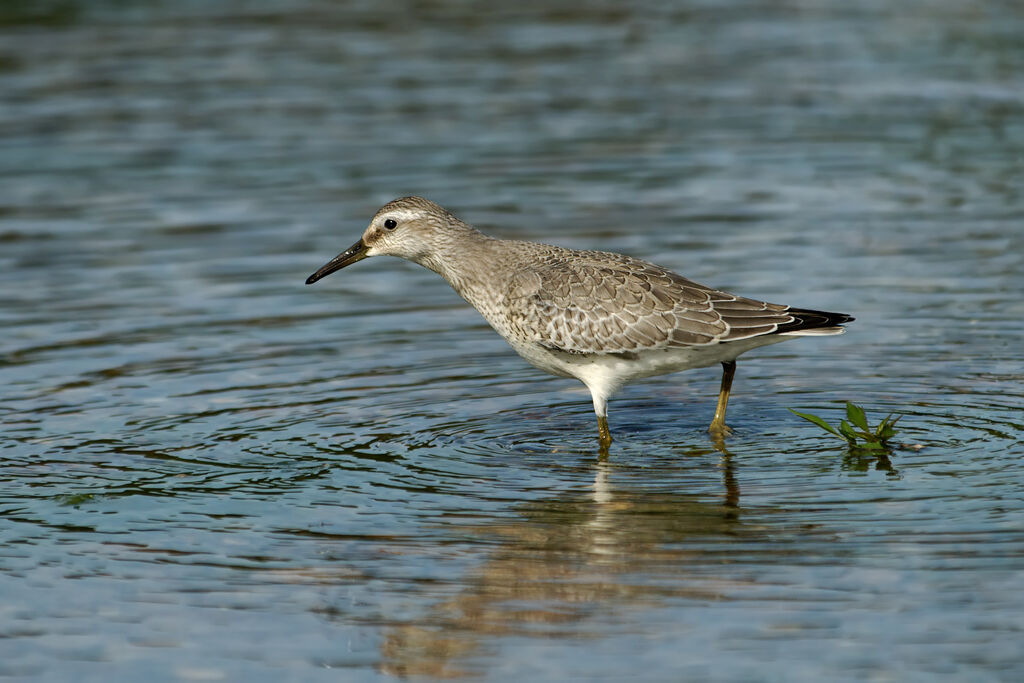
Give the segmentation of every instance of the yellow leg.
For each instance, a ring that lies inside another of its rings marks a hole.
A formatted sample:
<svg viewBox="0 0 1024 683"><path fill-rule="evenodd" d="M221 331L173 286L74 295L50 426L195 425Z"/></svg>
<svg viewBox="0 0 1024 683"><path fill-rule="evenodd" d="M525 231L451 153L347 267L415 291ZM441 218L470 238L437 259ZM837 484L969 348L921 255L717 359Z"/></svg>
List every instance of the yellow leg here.
<svg viewBox="0 0 1024 683"><path fill-rule="evenodd" d="M601 449L607 449L611 443L612 439L608 425L606 416L598 415L599 438Z"/></svg>
<svg viewBox="0 0 1024 683"><path fill-rule="evenodd" d="M726 361L722 362L723 370L720 392L716 409L715 414L708 431L714 435L720 437L727 435L732 432L725 422L725 416L733 378L735 373L736 365L736 361Z"/></svg>

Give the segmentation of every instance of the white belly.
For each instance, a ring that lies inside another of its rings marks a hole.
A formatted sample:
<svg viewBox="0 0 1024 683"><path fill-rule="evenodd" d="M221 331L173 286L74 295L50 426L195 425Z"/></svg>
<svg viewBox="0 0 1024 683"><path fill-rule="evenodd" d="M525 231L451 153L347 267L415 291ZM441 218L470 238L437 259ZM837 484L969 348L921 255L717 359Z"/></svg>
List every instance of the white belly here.
<svg viewBox="0 0 1024 683"><path fill-rule="evenodd" d="M673 373L695 368L712 366L725 361L733 360L743 353L757 347L784 341L790 337L766 335L739 341L702 346L680 347L625 354L601 354L581 355L549 350L535 344L510 343L515 351L535 367L555 375L576 378L607 396L631 381L641 378Z"/></svg>

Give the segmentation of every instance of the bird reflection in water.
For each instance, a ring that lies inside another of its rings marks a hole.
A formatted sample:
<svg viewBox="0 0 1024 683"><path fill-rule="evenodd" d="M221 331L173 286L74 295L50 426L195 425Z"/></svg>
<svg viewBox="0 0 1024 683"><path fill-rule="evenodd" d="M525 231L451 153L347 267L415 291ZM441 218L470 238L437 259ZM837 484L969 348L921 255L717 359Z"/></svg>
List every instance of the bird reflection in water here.
<svg viewBox="0 0 1024 683"><path fill-rule="evenodd" d="M591 493L574 498L564 495L525 504L514 522L471 527L471 534L502 542L483 565L462 580L466 586L455 596L437 604L417 622L393 625L384 631L381 669L390 675L453 678L476 675L487 654L487 640L505 636L574 638L598 636L601 628L590 618L593 614L653 608L673 600L722 601L727 588L735 588L735 583L696 573L691 569L694 559L708 552L708 544L732 544L737 537L756 533L756 529L746 529L740 520L739 489L731 455L723 449L719 465L723 474L724 493L721 504L693 495L630 489L613 484L615 472L623 467L601 457L596 463Z"/></svg>

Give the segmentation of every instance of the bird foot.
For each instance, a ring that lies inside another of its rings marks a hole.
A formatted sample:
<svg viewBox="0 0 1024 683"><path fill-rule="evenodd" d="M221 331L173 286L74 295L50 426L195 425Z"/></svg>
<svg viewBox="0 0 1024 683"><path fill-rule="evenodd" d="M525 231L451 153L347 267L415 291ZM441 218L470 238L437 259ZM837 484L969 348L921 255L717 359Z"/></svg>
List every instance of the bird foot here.
<svg viewBox="0 0 1024 683"><path fill-rule="evenodd" d="M725 438L732 434L732 429L723 423L719 423L713 422L708 431L713 445L716 450L727 455L729 454L725 443Z"/></svg>
<svg viewBox="0 0 1024 683"><path fill-rule="evenodd" d="M717 421L713 421L707 431L715 438L723 438L733 434L733 430L724 423L724 421L721 422Z"/></svg>

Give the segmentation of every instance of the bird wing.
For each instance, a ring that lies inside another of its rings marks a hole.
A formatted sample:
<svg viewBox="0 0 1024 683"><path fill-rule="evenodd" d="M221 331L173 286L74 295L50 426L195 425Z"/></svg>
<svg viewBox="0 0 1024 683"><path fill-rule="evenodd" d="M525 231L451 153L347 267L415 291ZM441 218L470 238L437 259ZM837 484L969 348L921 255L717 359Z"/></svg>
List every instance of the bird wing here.
<svg viewBox="0 0 1024 683"><path fill-rule="evenodd" d="M656 265L621 255L601 252L578 252L553 248L515 273L506 292L507 324L517 336L553 349L580 354L633 352L666 348L708 345L776 332L797 320L787 307L740 297L695 283Z"/></svg>

